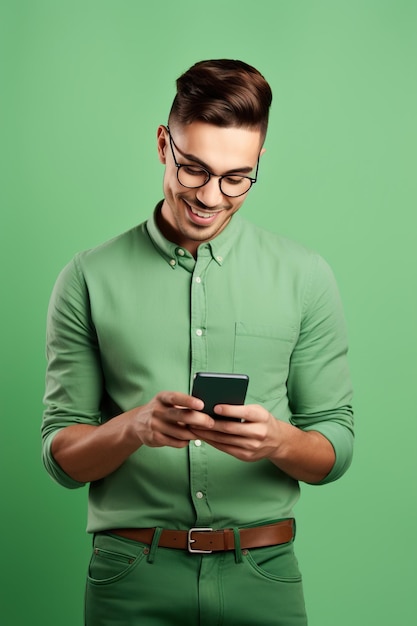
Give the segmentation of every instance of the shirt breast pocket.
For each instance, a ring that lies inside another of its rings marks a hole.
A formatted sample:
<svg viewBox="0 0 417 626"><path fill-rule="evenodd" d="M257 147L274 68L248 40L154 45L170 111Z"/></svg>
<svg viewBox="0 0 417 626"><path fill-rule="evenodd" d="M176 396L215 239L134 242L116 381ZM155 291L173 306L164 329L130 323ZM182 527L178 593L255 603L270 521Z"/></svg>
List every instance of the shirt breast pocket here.
<svg viewBox="0 0 417 626"><path fill-rule="evenodd" d="M290 359L296 338L296 327L281 325L274 326L263 325L241 322L236 322L235 327L234 368L235 373L249 374L249 384L246 402L250 403L254 401L263 403L280 398L286 393L286 383L288 376Z"/></svg>

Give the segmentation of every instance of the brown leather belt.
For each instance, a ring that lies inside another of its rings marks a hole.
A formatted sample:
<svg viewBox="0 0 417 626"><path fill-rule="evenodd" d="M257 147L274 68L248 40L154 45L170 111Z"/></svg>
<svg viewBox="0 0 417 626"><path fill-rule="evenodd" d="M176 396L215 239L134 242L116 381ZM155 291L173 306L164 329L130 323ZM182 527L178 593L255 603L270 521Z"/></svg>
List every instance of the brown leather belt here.
<svg viewBox="0 0 417 626"><path fill-rule="evenodd" d="M157 544L161 547L187 550L192 553L210 553L214 551L226 551L235 549L235 537L233 529L214 530L210 528L197 528L186 530L162 530ZM286 543L292 540L294 536L294 522L292 518L272 524L248 528L239 529L240 543L240 548L244 549L271 546ZM148 545L152 544L155 528L132 529L128 528L114 529L105 532Z"/></svg>

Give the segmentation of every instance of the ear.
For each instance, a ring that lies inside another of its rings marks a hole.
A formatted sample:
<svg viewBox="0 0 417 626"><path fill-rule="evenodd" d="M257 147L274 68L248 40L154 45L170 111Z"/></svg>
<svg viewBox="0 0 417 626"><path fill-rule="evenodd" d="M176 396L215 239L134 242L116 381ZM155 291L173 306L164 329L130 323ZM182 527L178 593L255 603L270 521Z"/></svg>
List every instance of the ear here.
<svg viewBox="0 0 417 626"><path fill-rule="evenodd" d="M260 156L261 156L266 152L266 148L262 148L260 152Z"/></svg>
<svg viewBox="0 0 417 626"><path fill-rule="evenodd" d="M167 131L164 125L160 125L157 130L157 145L158 157L161 163L164 164L166 163L166 151L168 146L167 141Z"/></svg>

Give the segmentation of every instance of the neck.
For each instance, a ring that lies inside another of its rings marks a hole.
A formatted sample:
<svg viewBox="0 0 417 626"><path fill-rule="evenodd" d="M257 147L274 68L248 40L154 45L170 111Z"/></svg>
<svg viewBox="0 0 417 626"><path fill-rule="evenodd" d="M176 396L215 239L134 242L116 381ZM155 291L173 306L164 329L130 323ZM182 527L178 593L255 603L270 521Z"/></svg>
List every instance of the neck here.
<svg viewBox="0 0 417 626"><path fill-rule="evenodd" d="M201 242L197 241L184 240L181 235L169 221L164 217L162 209L163 205L157 212L156 217L156 222L161 232L167 240L180 246L186 250L196 259L198 248Z"/></svg>

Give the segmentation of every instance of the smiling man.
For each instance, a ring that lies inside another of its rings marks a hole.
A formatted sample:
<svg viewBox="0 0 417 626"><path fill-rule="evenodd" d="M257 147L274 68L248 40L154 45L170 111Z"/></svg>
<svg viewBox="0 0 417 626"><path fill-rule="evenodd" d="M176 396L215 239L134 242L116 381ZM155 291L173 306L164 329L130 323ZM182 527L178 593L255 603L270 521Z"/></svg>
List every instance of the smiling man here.
<svg viewBox="0 0 417 626"><path fill-rule="evenodd" d="M174 240L195 255L199 244L214 238L226 227L234 213L241 207L248 192L256 177L251 177L257 168L264 138L260 130L237 127L218 127L199 121L194 121L186 126L177 124L174 117L172 128L160 126L158 130L158 151L161 162L167 165L164 180L164 189L165 199L162 206L159 224ZM177 144L173 138L173 129L177 139ZM213 170L221 171L221 174L213 174ZM177 146L179 141L182 147Z"/></svg>
<svg viewBox="0 0 417 626"><path fill-rule="evenodd" d="M168 122L157 129L157 151L164 168L164 197L149 220L97 248L78 254L60 274L52 294L48 316L48 365L43 426L43 457L47 470L61 484L72 489L89 483L88 529L94 542L87 578L85 620L86 626L215 626L305 626L307 622L300 574L294 552L294 507L299 495L299 481L323 485L340 477L352 462L353 424L345 326L338 292L331 270L318 254L245 221L238 213L258 175L272 97L268 83L256 69L238 60L199 61L179 78ZM240 373L250 376L245 405L217 404L214 417L205 413L203 401L190 395L196 372Z"/></svg>

